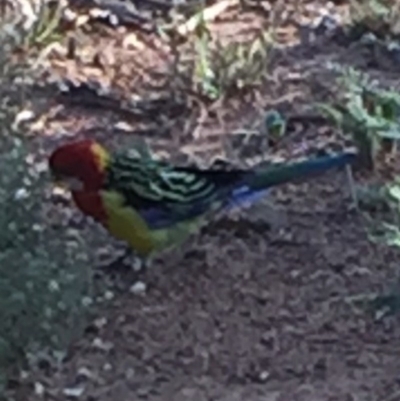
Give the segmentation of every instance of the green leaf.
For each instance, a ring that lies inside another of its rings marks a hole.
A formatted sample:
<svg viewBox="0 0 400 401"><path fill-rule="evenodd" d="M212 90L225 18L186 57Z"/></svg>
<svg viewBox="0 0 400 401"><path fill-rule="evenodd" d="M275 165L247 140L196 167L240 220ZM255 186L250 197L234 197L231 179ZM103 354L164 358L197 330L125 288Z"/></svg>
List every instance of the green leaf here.
<svg viewBox="0 0 400 401"><path fill-rule="evenodd" d="M343 114L339 111L333 107L327 104L319 103L318 102L315 106L323 115L332 121L338 126L341 126L343 122Z"/></svg>
<svg viewBox="0 0 400 401"><path fill-rule="evenodd" d="M388 185L387 189L389 194L395 199L399 202L400 202L400 186L395 184L391 184L393 185Z"/></svg>
<svg viewBox="0 0 400 401"><path fill-rule="evenodd" d="M398 140L400 139L400 127L394 127L383 131L377 131L377 135L379 135L379 137L387 139Z"/></svg>

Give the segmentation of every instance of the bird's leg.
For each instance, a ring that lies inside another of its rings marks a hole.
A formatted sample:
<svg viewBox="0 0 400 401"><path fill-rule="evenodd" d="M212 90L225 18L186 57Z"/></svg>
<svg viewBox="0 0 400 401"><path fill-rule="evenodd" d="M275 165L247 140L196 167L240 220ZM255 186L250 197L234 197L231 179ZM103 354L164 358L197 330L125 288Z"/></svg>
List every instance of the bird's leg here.
<svg viewBox="0 0 400 401"><path fill-rule="evenodd" d="M140 257L137 255L131 254L129 263L133 271L137 273L145 274L151 263L151 259L148 257Z"/></svg>

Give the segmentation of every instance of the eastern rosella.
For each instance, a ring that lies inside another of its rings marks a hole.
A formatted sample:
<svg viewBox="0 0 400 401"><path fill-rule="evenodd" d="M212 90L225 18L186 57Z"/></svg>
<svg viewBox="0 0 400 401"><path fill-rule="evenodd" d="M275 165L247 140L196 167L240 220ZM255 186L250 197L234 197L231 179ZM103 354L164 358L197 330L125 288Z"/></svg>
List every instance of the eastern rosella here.
<svg viewBox="0 0 400 401"><path fill-rule="evenodd" d="M248 170L239 169L226 171L211 169L203 170L192 167L177 167L166 162L143 157L137 152L110 153L94 140L83 140L63 145L54 151L49 158L49 167L54 179L66 183L71 191L74 200L79 209L99 222L115 237L126 241L140 256L145 257L180 242L197 229L208 213L240 205L245 202L253 202L265 195L269 188L295 179L322 173L329 169L342 167L352 163L355 159L355 154L347 152L331 156L324 156L289 164L279 163Z"/></svg>

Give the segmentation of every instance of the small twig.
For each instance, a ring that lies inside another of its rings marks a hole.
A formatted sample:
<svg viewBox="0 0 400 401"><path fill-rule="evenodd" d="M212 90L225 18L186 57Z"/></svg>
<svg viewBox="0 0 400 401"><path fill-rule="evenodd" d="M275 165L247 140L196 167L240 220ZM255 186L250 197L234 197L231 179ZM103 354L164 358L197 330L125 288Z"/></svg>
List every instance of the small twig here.
<svg viewBox="0 0 400 401"><path fill-rule="evenodd" d="M345 169L346 171L347 179L349 184L351 196L355 205L356 209L359 210L359 204L357 195L355 187L353 174L352 169L350 165L346 165Z"/></svg>
<svg viewBox="0 0 400 401"><path fill-rule="evenodd" d="M211 21L215 19L219 15L227 9L239 3L239 0L223 0L209 7L205 8L201 11L197 13L190 18L185 22L181 24L177 27L177 31L179 35L184 36L194 31L197 27L201 21Z"/></svg>
<svg viewBox="0 0 400 401"><path fill-rule="evenodd" d="M182 146L180 150L181 152L186 153L192 154L198 152L209 152L216 151L220 150L220 143L218 142L212 142L214 143L209 143L193 144L193 143L186 145Z"/></svg>

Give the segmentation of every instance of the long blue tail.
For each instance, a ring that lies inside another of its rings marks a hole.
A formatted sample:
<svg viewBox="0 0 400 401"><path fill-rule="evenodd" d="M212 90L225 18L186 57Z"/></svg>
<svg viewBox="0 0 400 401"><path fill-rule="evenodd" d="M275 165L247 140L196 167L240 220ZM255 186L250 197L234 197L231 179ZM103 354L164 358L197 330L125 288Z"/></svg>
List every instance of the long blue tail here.
<svg viewBox="0 0 400 401"><path fill-rule="evenodd" d="M265 196L269 188L289 182L295 182L302 179L320 175L331 169L340 168L353 163L357 159L357 154L352 152L345 152L340 154L313 158L303 161L291 163L281 163L273 164L264 168L257 168L247 175L235 188L232 192L230 201L228 207L237 206L245 202L254 202Z"/></svg>

